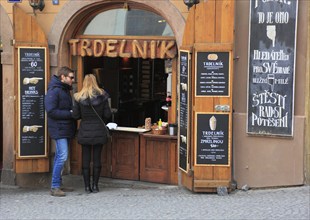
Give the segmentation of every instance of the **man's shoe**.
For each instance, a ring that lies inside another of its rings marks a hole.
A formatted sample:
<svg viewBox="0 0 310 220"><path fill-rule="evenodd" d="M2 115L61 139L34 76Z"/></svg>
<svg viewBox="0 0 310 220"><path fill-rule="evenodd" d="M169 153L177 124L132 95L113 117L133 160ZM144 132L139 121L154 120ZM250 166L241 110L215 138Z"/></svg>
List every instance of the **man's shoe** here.
<svg viewBox="0 0 310 220"><path fill-rule="evenodd" d="M66 196L65 192L64 192L59 188L52 188L50 192L50 193L52 196L61 197Z"/></svg>
<svg viewBox="0 0 310 220"><path fill-rule="evenodd" d="M71 192L75 190L71 187L67 187L61 186L60 189L61 190L64 192Z"/></svg>

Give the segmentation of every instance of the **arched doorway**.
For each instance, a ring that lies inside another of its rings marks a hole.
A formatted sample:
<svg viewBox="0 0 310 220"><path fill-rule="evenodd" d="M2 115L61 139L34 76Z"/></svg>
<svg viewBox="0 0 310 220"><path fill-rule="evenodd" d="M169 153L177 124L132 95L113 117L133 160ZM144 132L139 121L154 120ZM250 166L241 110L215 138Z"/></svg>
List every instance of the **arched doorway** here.
<svg viewBox="0 0 310 220"><path fill-rule="evenodd" d="M50 55L51 59L50 64L52 73L56 72L58 67L64 65L71 65L71 62L69 54L70 49L68 43L70 39L77 34L76 32L83 23L86 23L101 11L105 11L117 8L124 8L125 3L128 5L129 9L139 9L151 11L164 18L164 19L170 26L173 33L177 48L179 48L182 40L184 27L185 27L185 20L181 13L170 0L156 1L150 1L146 4L143 0L117 1L112 2L107 0L100 1L96 0L89 1L85 0L86 1L69 1L57 15L55 19L54 23L48 36L50 48ZM177 72L177 60L172 65ZM176 87L176 78L171 84ZM73 60L77 66L82 64ZM176 116L176 108L173 108L174 114ZM173 103L176 107L176 102Z"/></svg>
<svg viewBox="0 0 310 220"><path fill-rule="evenodd" d="M111 98L111 106L113 113L112 121L121 126L137 127L143 125L145 117L151 117L154 123L159 120L168 121L168 116L167 112L161 110L167 96L171 96L171 72L167 71L172 59L177 55L174 36L170 26L163 17L150 11L138 9L129 9L120 8L100 12L89 21L82 23L74 33L73 39L69 40L72 61L71 66L78 70L78 81L80 76L90 73L94 73L97 77L99 82L108 92ZM76 65L81 61L82 67Z"/></svg>
<svg viewBox="0 0 310 220"><path fill-rule="evenodd" d="M90 19L83 23L74 31L75 35L69 40L71 60L71 67L77 70L77 91L81 88L83 78L85 74L94 73L103 87L107 90L111 97L112 119L119 126L132 128L143 127L146 118L150 118L153 123L159 121L176 122L176 83L172 87L171 78L176 78L177 68L171 68L172 63L176 63L177 51L175 39L172 30L162 17L150 11L139 9L131 9L129 11L122 8L100 11ZM122 146L114 146L116 142L113 135L112 149L109 145L104 147L102 170L102 176L138 180L140 175L128 175L128 173L139 173L139 166L133 164L139 164L139 146L133 152L131 148L134 143L138 143L139 135L122 134L116 140L123 139ZM79 173L81 165L79 148L75 148L71 155L71 173ZM173 108L168 108L165 101L167 96L171 96L174 104ZM133 166L133 171L127 168Z"/></svg>
<svg viewBox="0 0 310 220"><path fill-rule="evenodd" d="M50 64L52 69L52 73L56 71L57 66L69 65L68 46L68 41L75 35L74 31L85 19L89 19L88 17L96 11L101 10L107 10L115 8L122 8L125 1L94 0L74 1L71 0L64 5L62 9L55 18L50 32L48 36L50 46L52 48L50 52L51 58ZM178 48L180 47L182 41L183 33L185 26L185 20L180 12L170 0L156 1L148 1L146 5L144 0L129 0L131 1L126 1L131 8L140 7L138 8L148 9L163 17L170 26L173 32Z"/></svg>
<svg viewBox="0 0 310 220"><path fill-rule="evenodd" d="M64 6L61 12L56 16L54 24L48 37L51 50L51 73L55 72L58 66L67 65L74 66L77 70L83 72L88 70L84 69L84 61L73 56L69 56L70 52L70 48L68 46L68 41L78 35L78 30L82 29L83 24L89 22L93 17L101 12L116 9L116 8L123 9L125 1L80 1L75 3L69 2ZM174 36L175 48L177 48L179 43L181 42L185 21L178 9L168 0L165 0L158 2L151 1L146 5L144 1L137 0L133 1L126 1L130 10L137 9L150 11L164 18L165 21L170 24L171 29ZM79 164L80 154L78 151L79 147L73 146L71 149L78 152L72 152L70 157L71 173L77 173L72 170L76 170L78 174L81 170ZM176 120L176 100L173 103L174 107L172 111L173 120ZM172 81L172 89L175 94L176 99L176 77ZM177 62L175 58L172 63L174 70L175 76L177 72ZM114 61L118 60L119 63L123 60L119 58L115 58ZM78 73L80 76L82 79L82 73ZM150 36L148 40L152 39ZM138 59L140 58L136 57L134 58ZM77 86L79 86L79 81Z"/></svg>

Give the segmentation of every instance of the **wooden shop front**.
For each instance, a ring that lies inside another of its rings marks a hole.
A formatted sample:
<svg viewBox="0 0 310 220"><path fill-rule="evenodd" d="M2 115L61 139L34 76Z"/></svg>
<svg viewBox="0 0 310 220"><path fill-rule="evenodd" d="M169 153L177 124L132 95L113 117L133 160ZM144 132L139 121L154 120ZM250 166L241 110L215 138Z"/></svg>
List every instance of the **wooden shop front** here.
<svg viewBox="0 0 310 220"><path fill-rule="evenodd" d="M120 126L125 126L112 131L112 141L104 146L102 157L102 176L130 180L139 180L171 184L177 184L177 136L161 135L155 135L150 132L143 133L137 128L143 126L146 117L151 117L153 123L161 119L174 124L175 112L170 105L167 112L160 108L165 105L167 77L166 69L172 70L171 74L175 78L177 68L167 67L167 61L171 64L175 62L176 50L175 41L171 38L155 39L136 39L131 37L127 39L93 39L90 35L89 39L76 39L70 40L71 51L79 63L77 71L77 90L81 89L84 74L93 73L97 76L100 83L107 90L111 97L111 105L113 114L112 120ZM79 174L81 169L81 147L75 142L70 159L72 173ZM176 103L175 84L173 86L172 102Z"/></svg>
<svg viewBox="0 0 310 220"><path fill-rule="evenodd" d="M89 36L81 35L69 40L70 52L72 59L72 65L77 67L76 75L77 81L74 91L80 90L82 86L82 80L85 74L92 73L96 75L100 84L109 93L111 98L110 102L113 115L111 120L118 124L118 128L111 131L112 137L111 141L104 146L102 157L102 169L101 176L120 179L137 180L170 184L178 184L177 136L163 135L156 135L149 131L139 128L145 124L145 118L150 117L153 124L160 119L169 123L176 123L176 101L177 47L174 37L151 36L153 37L135 36ZM81 174L81 147L74 139L70 159L71 174ZM171 105L166 102L167 95L171 96Z"/></svg>
<svg viewBox="0 0 310 220"><path fill-rule="evenodd" d="M181 184L194 192L215 192L223 189L230 190L232 185L232 116L233 48L234 36L233 32L234 12L234 1L207 1L199 4L191 8L187 20L184 32L182 45L179 57L180 59L180 83L179 150L179 165L181 172Z"/></svg>
<svg viewBox="0 0 310 220"><path fill-rule="evenodd" d="M104 151L102 155L102 165L103 167L102 176L120 179L135 180L139 180L149 182L162 183L176 185L178 184L177 147L177 137L168 135L156 135L149 132L142 132L144 129L138 129L125 127L121 127L112 131L112 141L104 146Z"/></svg>

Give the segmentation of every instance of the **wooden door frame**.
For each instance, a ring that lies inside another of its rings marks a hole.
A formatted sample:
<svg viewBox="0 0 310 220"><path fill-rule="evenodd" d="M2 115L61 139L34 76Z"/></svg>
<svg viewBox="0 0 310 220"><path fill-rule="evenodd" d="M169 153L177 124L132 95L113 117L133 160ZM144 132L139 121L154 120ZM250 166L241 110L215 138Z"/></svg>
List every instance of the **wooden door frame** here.
<svg viewBox="0 0 310 220"><path fill-rule="evenodd" d="M18 67L19 62L18 58L19 48L23 47L34 48L44 48L45 54L45 78L49 78L49 59L49 52L47 39L42 29L39 25L34 17L25 13L17 4L13 4L14 42L14 63L18 65L14 65L14 78L18 79L19 70ZM47 133L45 132L46 145L47 151L45 156L21 158L18 155L19 146L17 146L19 142L19 127L16 123L14 131L15 135L15 173L24 173L49 172L49 139ZM18 100L15 104L15 109L14 114L15 121L19 122L21 116L19 114L19 103ZM14 91L15 97L19 98L19 89L18 80L15 80L14 85ZM47 125L45 119L44 130ZM46 82L45 86L46 90L47 88ZM45 118L47 117L45 113Z"/></svg>
<svg viewBox="0 0 310 220"><path fill-rule="evenodd" d="M178 63L178 56L174 57L172 60L172 65L171 96L172 100L171 102L171 106L168 111L168 123L177 123L177 79L178 71L177 67ZM72 155L74 154L70 148L70 173L75 174L81 174L82 166L81 147L82 146L78 144L75 138L71 143L71 148L76 151L77 155ZM82 87L84 75L84 63L82 56L76 56L77 61L76 63L77 67L76 72L77 86L77 90L80 91ZM112 165L112 158L107 157L107 167L103 167L102 172L101 171L102 176L111 177L112 173L107 174L108 170ZM112 155L111 143L110 143L103 147L106 147L106 153ZM69 55L70 65L71 63L71 68L74 68L72 60L73 60L72 55ZM129 39L133 39L130 36ZM75 163L77 164L72 164L72 162Z"/></svg>

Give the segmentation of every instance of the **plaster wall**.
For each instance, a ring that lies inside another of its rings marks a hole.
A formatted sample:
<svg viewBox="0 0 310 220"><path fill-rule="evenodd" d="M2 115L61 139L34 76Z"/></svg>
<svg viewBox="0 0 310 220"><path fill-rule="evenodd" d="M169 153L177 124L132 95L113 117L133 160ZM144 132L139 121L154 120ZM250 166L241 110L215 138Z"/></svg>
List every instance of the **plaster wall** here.
<svg viewBox="0 0 310 220"><path fill-rule="evenodd" d="M234 78L234 92L233 107L234 111L233 120L233 158L234 163L233 168L234 178L237 182L239 188L246 184L250 187L265 187L295 185L299 185L304 184L305 179L304 174L304 161L305 139L308 134L305 133L305 94L304 92L307 87L306 83L307 67L307 49L308 37L303 28L308 26L309 22L307 14L308 10L308 1L299 1L297 35L295 74L294 129L293 137L288 138L267 136L255 136L246 134L247 104L248 55L249 11L249 1L236 1L235 34L235 57L240 57L235 61Z"/></svg>
<svg viewBox="0 0 310 220"><path fill-rule="evenodd" d="M308 47L307 58L307 62L306 67L307 65L306 76L306 82L305 99L306 107L305 105L306 111L306 116L307 118L305 128L306 135L305 148L305 157L304 162L305 160L305 166L304 170L305 172L306 184L310 186L310 3L308 3L308 40L307 49Z"/></svg>

